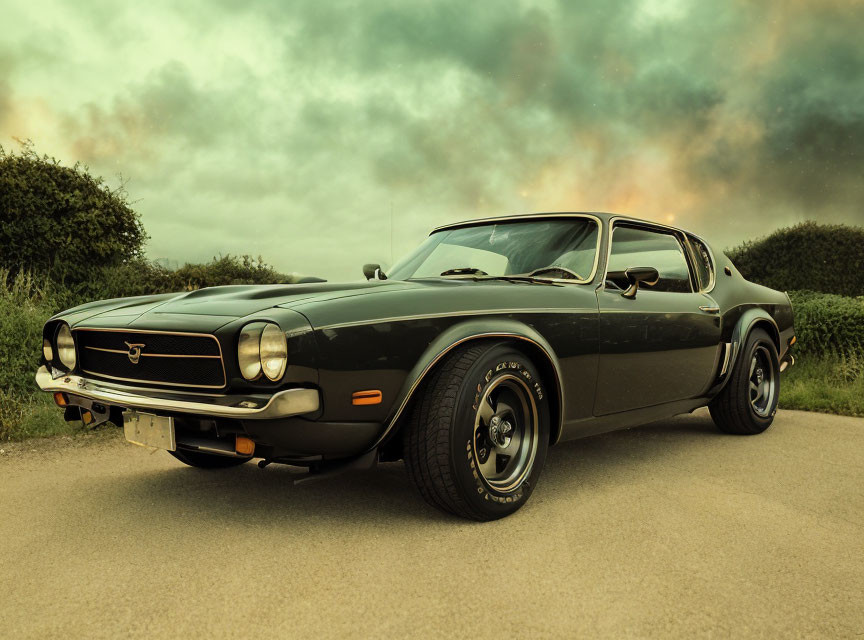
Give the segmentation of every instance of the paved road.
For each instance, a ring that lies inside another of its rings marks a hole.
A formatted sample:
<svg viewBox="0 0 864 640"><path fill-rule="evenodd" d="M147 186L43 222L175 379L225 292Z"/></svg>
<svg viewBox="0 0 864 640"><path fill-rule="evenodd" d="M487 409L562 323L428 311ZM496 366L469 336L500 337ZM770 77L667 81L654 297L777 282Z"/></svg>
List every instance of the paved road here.
<svg viewBox="0 0 864 640"><path fill-rule="evenodd" d="M262 471L251 465L216 473L185 468L165 454L130 446L114 435L10 446L0 456L0 637L180 637L197 632L219 637L290 637L468 636L474 638L677 636L864 637L864 420L782 411L769 433L751 438L718 435L704 413L562 445L551 451L541 483L526 509L497 523L473 524L440 515L418 500L400 464L383 465L375 471L293 486L298 470L273 465Z"/></svg>

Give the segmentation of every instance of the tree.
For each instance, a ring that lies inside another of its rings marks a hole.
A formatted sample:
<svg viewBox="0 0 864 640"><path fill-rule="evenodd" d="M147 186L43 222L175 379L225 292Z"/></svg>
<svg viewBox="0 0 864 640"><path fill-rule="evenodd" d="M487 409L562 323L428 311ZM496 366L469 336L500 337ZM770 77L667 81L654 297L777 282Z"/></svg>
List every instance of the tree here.
<svg viewBox="0 0 864 640"><path fill-rule="evenodd" d="M86 282L95 269L116 266L143 258L143 243L147 238L138 216L129 205L123 185L113 191L106 186L101 178L90 176L87 167L78 162L72 167L64 167L55 159L35 152L31 143L25 142L20 153L8 152L0 145L0 268L7 269L13 274L24 271L46 275L56 282L70 284Z"/></svg>

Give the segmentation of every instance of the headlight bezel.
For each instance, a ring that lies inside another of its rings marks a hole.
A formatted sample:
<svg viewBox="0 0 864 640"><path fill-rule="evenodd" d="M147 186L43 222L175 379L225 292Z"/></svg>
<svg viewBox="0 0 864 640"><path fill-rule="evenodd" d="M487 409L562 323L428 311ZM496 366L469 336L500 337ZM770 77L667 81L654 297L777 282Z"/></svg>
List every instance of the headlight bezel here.
<svg viewBox="0 0 864 640"><path fill-rule="evenodd" d="M287 341L285 333L277 323L263 321L255 321L247 324L242 327L238 336L237 351L237 361L241 376L248 382L264 381L277 382L283 377L287 367Z"/></svg>
<svg viewBox="0 0 864 640"><path fill-rule="evenodd" d="M62 366L68 371L73 371L77 365L77 354L75 342L70 325L64 322L59 325L55 333L54 339L54 343L57 359Z"/></svg>

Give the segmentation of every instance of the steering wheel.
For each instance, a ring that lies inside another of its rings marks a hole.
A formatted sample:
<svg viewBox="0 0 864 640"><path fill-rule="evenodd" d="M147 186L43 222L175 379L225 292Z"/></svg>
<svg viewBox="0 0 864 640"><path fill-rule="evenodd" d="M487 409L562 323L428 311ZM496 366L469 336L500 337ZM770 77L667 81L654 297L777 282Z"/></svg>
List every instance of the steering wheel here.
<svg viewBox="0 0 864 640"><path fill-rule="evenodd" d="M537 269L529 273L528 276L531 277L539 275L543 273L551 272L555 271L562 272L572 275L576 279L581 280L583 279L581 275L567 268L560 266L553 265Z"/></svg>

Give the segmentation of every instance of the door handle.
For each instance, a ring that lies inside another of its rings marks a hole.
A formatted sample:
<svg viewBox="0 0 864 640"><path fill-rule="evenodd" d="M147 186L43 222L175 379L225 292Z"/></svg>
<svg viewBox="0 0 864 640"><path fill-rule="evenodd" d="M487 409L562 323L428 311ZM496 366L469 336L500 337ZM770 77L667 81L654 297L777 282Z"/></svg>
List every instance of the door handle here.
<svg viewBox="0 0 864 640"><path fill-rule="evenodd" d="M719 313L720 309L716 306L700 306L699 309L704 312L706 313L715 314Z"/></svg>

